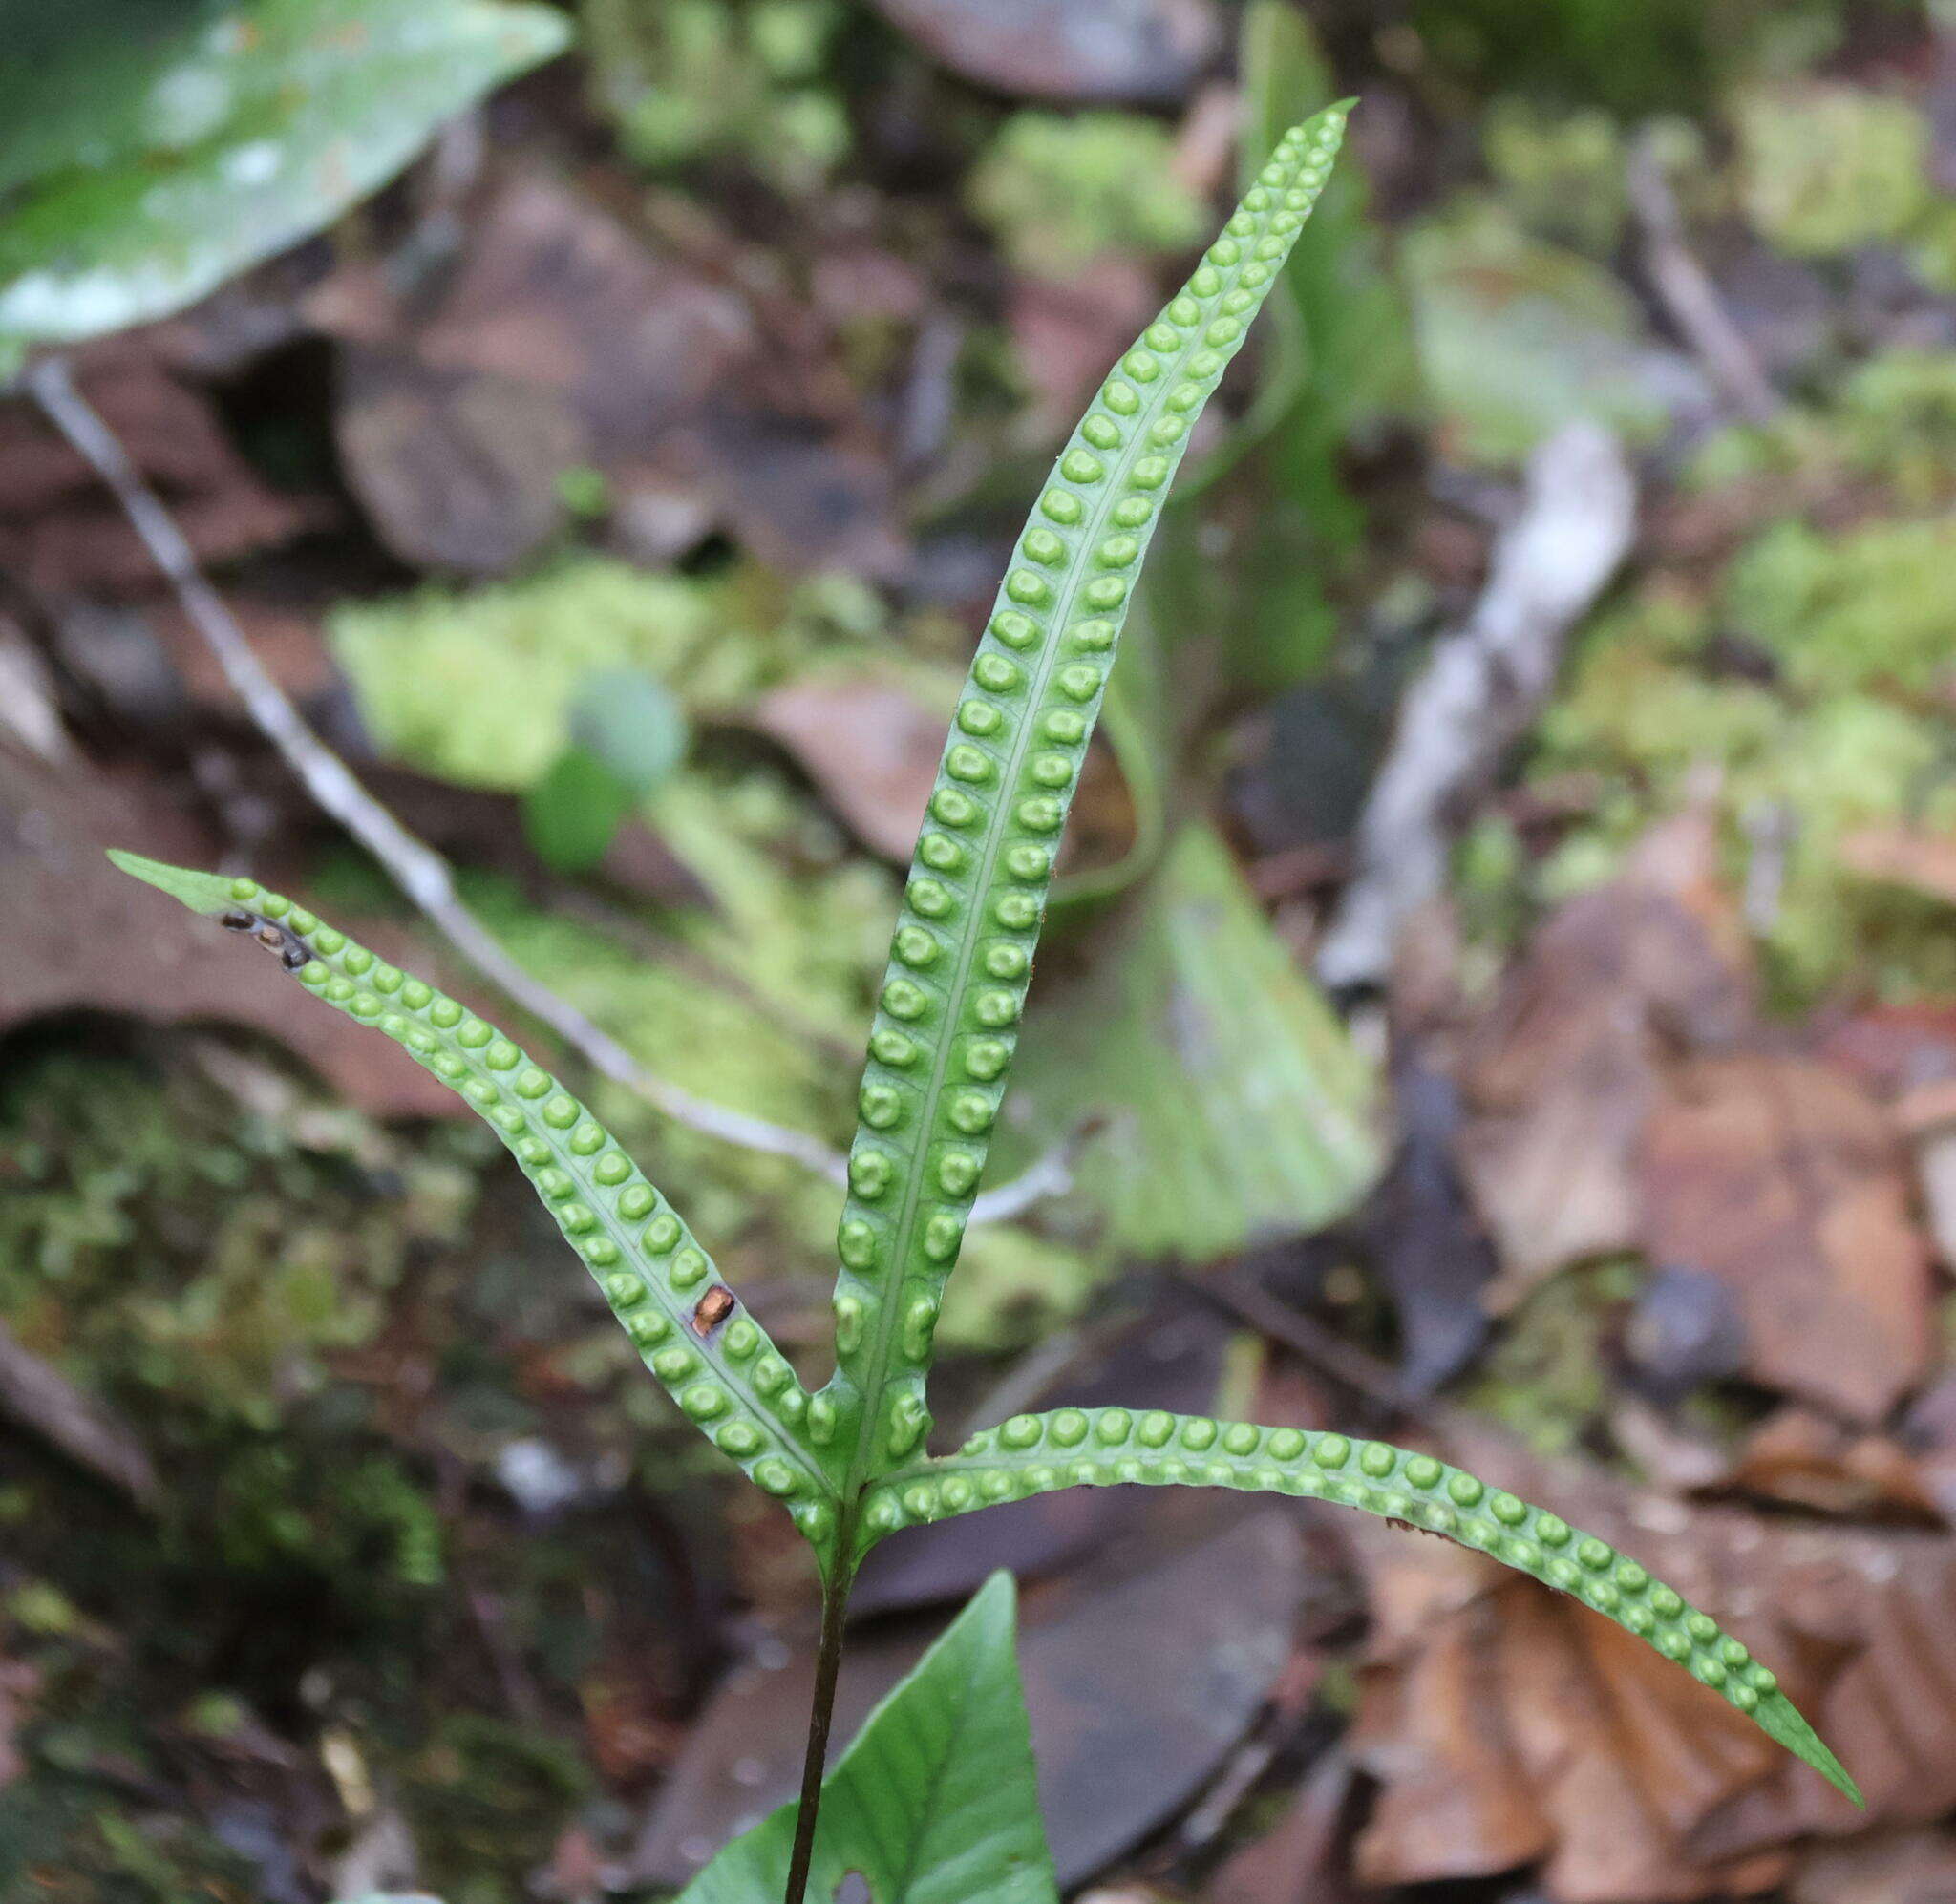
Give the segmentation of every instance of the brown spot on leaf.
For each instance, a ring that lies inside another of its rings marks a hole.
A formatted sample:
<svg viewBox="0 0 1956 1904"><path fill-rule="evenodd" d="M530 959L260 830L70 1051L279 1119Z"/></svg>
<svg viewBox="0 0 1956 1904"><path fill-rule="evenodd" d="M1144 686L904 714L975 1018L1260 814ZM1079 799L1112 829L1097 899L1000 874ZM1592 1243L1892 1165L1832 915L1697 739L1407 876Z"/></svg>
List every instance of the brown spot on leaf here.
<svg viewBox="0 0 1956 1904"><path fill-rule="evenodd" d="M723 1285L715 1284L707 1289L697 1302L691 1323L693 1332L704 1340L727 1320L735 1306L735 1300L731 1290Z"/></svg>

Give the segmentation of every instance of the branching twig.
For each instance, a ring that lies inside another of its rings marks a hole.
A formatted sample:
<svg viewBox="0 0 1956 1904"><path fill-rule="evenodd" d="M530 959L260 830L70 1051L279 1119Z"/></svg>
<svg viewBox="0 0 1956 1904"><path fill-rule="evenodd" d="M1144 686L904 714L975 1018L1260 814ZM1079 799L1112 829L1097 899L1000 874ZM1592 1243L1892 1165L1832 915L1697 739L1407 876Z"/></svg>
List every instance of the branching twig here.
<svg viewBox="0 0 1956 1904"><path fill-rule="evenodd" d="M76 388L62 358L49 355L27 371L24 382L45 413L107 485L260 730L276 748L318 805L359 841L465 961L604 1074L634 1090L678 1124L750 1151L790 1158L839 1185L846 1181L846 1161L818 1138L703 1099L648 1071L624 1046L518 963L460 899L447 860L410 832L362 786L345 762L318 737L260 660L167 510L138 471L120 442ZM977 1200L971 1220L1003 1220L1067 1183L1063 1153Z"/></svg>
<svg viewBox="0 0 1956 1904"><path fill-rule="evenodd" d="M1646 265L1653 288L1675 326L1733 410L1752 424L1769 423L1780 411L1780 401L1720 299L1711 278L1686 243L1682 216L1654 141L1648 131L1633 143L1626 171L1628 201L1642 234Z"/></svg>
<svg viewBox="0 0 1956 1904"><path fill-rule="evenodd" d="M1566 631L1593 603L1630 546L1635 519L1635 483L1616 437L1598 424L1568 425L1538 449L1530 461L1521 512L1497 543L1487 584L1466 625L1442 639L1403 700L1391 747L1368 797L1357 830L1355 869L1318 953L1318 975L1330 986L1379 984L1388 973L1397 928L1412 911L1444 886L1448 810L1526 729L1552 683Z"/></svg>

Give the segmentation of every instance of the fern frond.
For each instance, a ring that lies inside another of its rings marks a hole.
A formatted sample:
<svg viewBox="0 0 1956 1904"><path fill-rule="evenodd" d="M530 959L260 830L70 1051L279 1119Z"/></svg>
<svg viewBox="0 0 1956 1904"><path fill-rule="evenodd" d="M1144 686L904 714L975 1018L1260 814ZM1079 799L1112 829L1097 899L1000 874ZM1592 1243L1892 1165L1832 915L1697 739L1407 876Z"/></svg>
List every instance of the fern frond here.
<svg viewBox="0 0 1956 1904"><path fill-rule="evenodd" d="M469 1104L511 1151L567 1239L589 1269L650 1371L703 1433L767 1492L785 1502L804 1534L820 1547L835 1534L834 1489L806 1441L807 1391L757 1322L738 1303L679 1216L585 1108L502 1033L430 985L388 963L307 910L247 878L228 879L113 850L109 856L120 869L267 946L304 987L351 1018L392 1039Z"/></svg>
<svg viewBox="0 0 1956 1904"><path fill-rule="evenodd" d="M1117 364L1062 453L1019 540L961 698L912 864L869 1047L838 1250L842 1263L834 1298L838 1372L810 1407L839 1449L832 1470L845 1494L912 1455L930 1426L924 1387L945 1281L955 1262L1004 1092L1056 853L1138 570L1192 428L1277 276L1333 164L1350 101L1329 107L1287 134L1190 280Z"/></svg>
<svg viewBox="0 0 1956 1904"><path fill-rule="evenodd" d="M1198 1485L1320 1498L1447 1536L1580 1599L1683 1667L1856 1802L1863 1803L1853 1779L1747 1647L1626 1555L1548 1513L1430 1455L1341 1434L1216 1421L1205 1417L1108 1407L1020 1415L972 1437L957 1453L890 1473L869 1493L860 1523L861 1549L899 1529L1077 1485Z"/></svg>

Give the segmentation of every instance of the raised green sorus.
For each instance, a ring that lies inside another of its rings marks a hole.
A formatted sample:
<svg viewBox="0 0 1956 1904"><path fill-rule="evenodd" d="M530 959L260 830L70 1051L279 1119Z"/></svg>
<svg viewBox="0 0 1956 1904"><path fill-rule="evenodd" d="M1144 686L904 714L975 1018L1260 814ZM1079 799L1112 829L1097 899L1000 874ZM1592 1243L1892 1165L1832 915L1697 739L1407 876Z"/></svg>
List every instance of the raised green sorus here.
<svg viewBox="0 0 1956 1904"><path fill-rule="evenodd" d="M496 1029L250 878L230 880L115 854L123 868L269 945L326 1002L386 1033L467 1099L508 1144L667 1390L720 1449L786 1507L814 1549L824 1584L823 1641L787 1904L802 1904L849 1583L868 1548L897 1529L1063 1487L1133 1483L1221 1486L1322 1497L1449 1536L1580 1597L1686 1668L1853 1798L1855 1784L1742 1644L1608 1545L1428 1455L1344 1436L1111 1408L1016 1417L946 1457L924 1453L934 1324L982 1172L1011 1063L1054 857L1141 561L1194 422L1235 352L1329 171L1343 134L1348 101L1290 131L1187 283L1120 361L1061 454L1018 544L961 697L911 868L869 1046L839 1244L835 1374L812 1396L734 1297L679 1217L579 1102Z"/></svg>

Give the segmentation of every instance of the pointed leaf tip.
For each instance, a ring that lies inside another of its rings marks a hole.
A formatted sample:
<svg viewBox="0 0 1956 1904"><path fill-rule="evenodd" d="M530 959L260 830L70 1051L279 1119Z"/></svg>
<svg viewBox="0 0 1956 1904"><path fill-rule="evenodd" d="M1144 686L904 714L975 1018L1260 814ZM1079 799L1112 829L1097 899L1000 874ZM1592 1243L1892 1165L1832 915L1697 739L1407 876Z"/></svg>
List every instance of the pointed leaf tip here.
<svg viewBox="0 0 1956 1904"><path fill-rule="evenodd" d="M164 892L194 912L214 918L242 903L237 889L241 883L215 874L174 866L125 850L109 848L106 856L118 869Z"/></svg>
<svg viewBox="0 0 1956 1904"><path fill-rule="evenodd" d="M1857 1783L1795 1705L1780 1692L1775 1692L1762 1702L1754 1716L1764 1730L1788 1750L1812 1767L1863 1810L1867 1806Z"/></svg>

